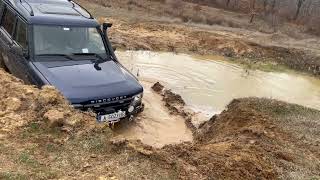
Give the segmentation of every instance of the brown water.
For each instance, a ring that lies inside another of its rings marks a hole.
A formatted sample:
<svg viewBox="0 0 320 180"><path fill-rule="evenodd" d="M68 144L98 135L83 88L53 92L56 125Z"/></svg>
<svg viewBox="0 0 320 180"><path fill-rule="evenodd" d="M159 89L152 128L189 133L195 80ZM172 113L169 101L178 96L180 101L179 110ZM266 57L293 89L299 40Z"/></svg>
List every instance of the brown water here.
<svg viewBox="0 0 320 180"><path fill-rule="evenodd" d="M117 52L119 60L130 70L134 73L139 75L139 79L143 82L154 83L159 81L183 97L189 107L195 110L206 114L208 117L216 113L220 113L231 100L235 98L246 97L260 97L273 98L314 108L320 110L320 80L312 77L291 73L264 72L256 70L245 70L240 66L224 61L219 57L196 57L180 54L139 51L128 51L124 52ZM147 122L142 120L132 127L122 129L121 133L126 137L141 139L149 144L156 144L160 145L177 142L190 140L191 136L184 124L169 121L170 117L161 113L156 117L158 109L154 107L152 100L150 102L150 95L153 96L151 92L147 91L149 98L147 97L148 114L154 112L155 117Z"/></svg>
<svg viewBox="0 0 320 180"><path fill-rule="evenodd" d="M239 66L222 60L218 57L194 57L187 55L179 55L171 53L161 53L140 51L136 52L127 51L129 52L118 52L118 56L121 62L130 70L136 74L139 70L140 79L151 81L161 81L174 91L180 94L186 100L187 104L197 109L218 113L221 112L230 101L235 98L255 96L260 97L273 98L314 108L320 110L320 80L312 77L300 75L292 73L285 73L254 71L248 71Z"/></svg>
<svg viewBox="0 0 320 180"><path fill-rule="evenodd" d="M188 129L183 118L179 116L174 116L170 114L165 106L162 101L162 97L151 90L152 83L143 82L143 86L145 87L144 96L144 100L145 108L143 112L139 116L136 120L130 123L126 122L121 123L115 130L116 135L117 133L117 138L138 139L142 141L143 143L157 147L160 147L164 145L169 144L177 143L187 141L192 141L192 133L190 129Z"/></svg>

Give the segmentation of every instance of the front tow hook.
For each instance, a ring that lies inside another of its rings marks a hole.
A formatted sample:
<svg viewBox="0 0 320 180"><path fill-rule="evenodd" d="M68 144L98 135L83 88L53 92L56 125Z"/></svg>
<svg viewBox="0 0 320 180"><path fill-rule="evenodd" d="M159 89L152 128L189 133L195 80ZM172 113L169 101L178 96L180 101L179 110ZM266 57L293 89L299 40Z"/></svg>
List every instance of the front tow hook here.
<svg viewBox="0 0 320 180"><path fill-rule="evenodd" d="M132 115L130 115L129 120L130 122L134 120L134 116Z"/></svg>

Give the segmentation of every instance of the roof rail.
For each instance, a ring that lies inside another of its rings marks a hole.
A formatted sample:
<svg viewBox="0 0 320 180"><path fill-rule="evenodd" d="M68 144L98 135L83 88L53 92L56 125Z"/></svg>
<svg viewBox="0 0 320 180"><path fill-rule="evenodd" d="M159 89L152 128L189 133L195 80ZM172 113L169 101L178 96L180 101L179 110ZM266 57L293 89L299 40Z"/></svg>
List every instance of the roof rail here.
<svg viewBox="0 0 320 180"><path fill-rule="evenodd" d="M23 1L28 5L30 9L30 12L29 12L31 16L34 16L34 13L32 7L27 1L28 0L20 0L21 5L28 11L29 11L25 6L24 6L22 1Z"/></svg>
<svg viewBox="0 0 320 180"><path fill-rule="evenodd" d="M86 13L88 13L90 17L88 18L93 19L93 17L91 13L86 9L84 7L77 3L72 0L67 0L72 3L73 7L73 9L83 16L83 17L87 18L89 17L84 16L80 11L75 8L75 4L78 5L78 6L86 11Z"/></svg>

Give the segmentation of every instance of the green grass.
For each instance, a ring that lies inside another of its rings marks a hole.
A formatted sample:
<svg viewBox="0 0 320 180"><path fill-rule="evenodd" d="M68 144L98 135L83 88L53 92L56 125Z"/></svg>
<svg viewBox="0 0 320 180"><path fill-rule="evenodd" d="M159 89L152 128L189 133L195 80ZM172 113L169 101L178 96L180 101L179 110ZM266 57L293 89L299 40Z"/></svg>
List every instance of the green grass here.
<svg viewBox="0 0 320 180"><path fill-rule="evenodd" d="M27 175L18 173L19 172L0 172L0 179L7 180L25 180L29 179Z"/></svg>
<svg viewBox="0 0 320 180"><path fill-rule="evenodd" d="M24 164L33 168L39 167L39 163L36 159L35 160L31 154L30 156L30 153L26 151L23 151L19 156L17 160L18 163L23 164Z"/></svg>
<svg viewBox="0 0 320 180"><path fill-rule="evenodd" d="M283 65L280 65L276 63L273 63L272 59L262 62L258 60L253 59L249 59L243 58L244 59L238 58L229 58L226 60L230 60L230 61L239 65L240 65L246 69L253 70L260 70L266 72L294 72L294 70L290 69L290 68Z"/></svg>
<svg viewBox="0 0 320 180"><path fill-rule="evenodd" d="M90 136L86 138L83 142L83 144L84 148L88 150L89 151L96 152L98 152L96 153L101 152L105 149L106 149L106 143L105 138L102 137L104 136L97 135L93 135L95 136Z"/></svg>
<svg viewBox="0 0 320 180"><path fill-rule="evenodd" d="M316 176L318 177L311 177L310 180L320 180L320 176Z"/></svg>
<svg viewBox="0 0 320 180"><path fill-rule="evenodd" d="M26 179L52 179L57 177L58 176L56 172L50 170L49 168L42 165L36 160L32 154L33 153L28 151L24 151L20 153L17 159L17 163L22 165L24 166L32 172L30 175L23 175L21 179L25 178ZM7 177L13 177L13 179L19 179L14 176L15 174L12 175L8 174L11 175ZM11 178L6 178L9 179Z"/></svg>

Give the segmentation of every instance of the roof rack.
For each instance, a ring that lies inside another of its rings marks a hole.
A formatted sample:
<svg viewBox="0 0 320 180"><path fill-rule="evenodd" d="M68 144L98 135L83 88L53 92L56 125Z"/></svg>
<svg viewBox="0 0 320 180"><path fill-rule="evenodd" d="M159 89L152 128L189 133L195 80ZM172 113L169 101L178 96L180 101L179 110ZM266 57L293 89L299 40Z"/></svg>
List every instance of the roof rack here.
<svg viewBox="0 0 320 180"><path fill-rule="evenodd" d="M31 16L34 16L34 12L31 5L26 1L28 0L20 0L21 5L25 8L23 9L26 9L28 12L29 10L24 6L22 1L23 1L28 5L30 9L30 12L29 12Z"/></svg>
<svg viewBox="0 0 320 180"><path fill-rule="evenodd" d="M83 17L87 18L89 17L84 16L79 10L75 8L75 5L79 5L78 6L86 11L86 13L88 13L90 17L88 18L93 19L93 17L91 13L86 9L84 7L77 3L72 0L68 0L71 4L72 2L73 8L73 9L83 16Z"/></svg>

